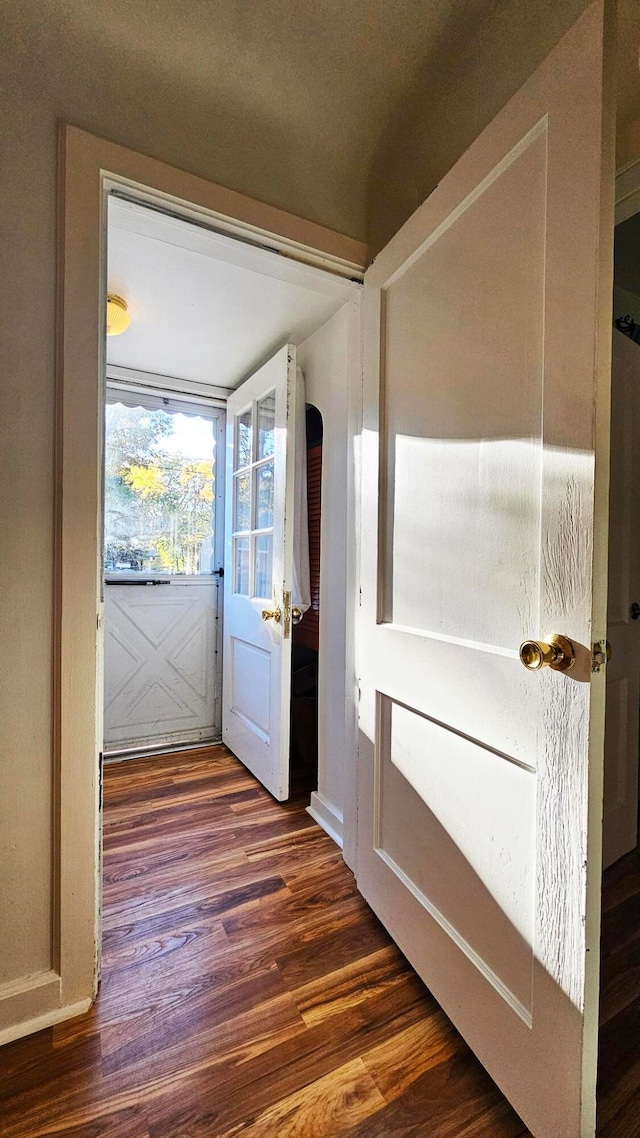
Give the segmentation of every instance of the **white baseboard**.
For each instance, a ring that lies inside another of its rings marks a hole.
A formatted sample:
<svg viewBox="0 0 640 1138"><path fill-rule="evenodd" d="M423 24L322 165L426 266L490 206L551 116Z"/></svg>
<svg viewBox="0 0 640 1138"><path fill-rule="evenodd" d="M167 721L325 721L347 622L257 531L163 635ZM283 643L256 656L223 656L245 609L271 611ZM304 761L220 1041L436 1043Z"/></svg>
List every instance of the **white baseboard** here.
<svg viewBox="0 0 640 1138"><path fill-rule="evenodd" d="M15 1024L0 1031L0 1046L45 1029L65 1020L74 1018L87 1012L91 1008L93 1001L90 997L75 1004L56 1008L25 1021Z"/></svg>
<svg viewBox="0 0 640 1138"><path fill-rule="evenodd" d="M310 803L306 810L342 850L343 846L343 818L336 810L334 806L325 799L317 792L312 792Z"/></svg>

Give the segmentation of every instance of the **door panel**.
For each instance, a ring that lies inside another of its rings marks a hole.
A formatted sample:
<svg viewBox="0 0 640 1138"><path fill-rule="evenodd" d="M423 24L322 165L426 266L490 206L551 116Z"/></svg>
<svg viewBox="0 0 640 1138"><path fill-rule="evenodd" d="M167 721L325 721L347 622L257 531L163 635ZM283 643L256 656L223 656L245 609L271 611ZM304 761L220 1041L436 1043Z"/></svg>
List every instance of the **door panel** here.
<svg viewBox="0 0 640 1138"><path fill-rule="evenodd" d="M284 347L231 395L227 407L227 499L225 553L227 587L225 592L223 694L223 738L226 744L279 801L289 797L289 730L291 670L291 597L293 570L294 441L296 428L297 402L295 346ZM265 619L263 613L278 614Z"/></svg>
<svg viewBox="0 0 640 1138"><path fill-rule="evenodd" d="M611 250L613 165L603 132L603 6L596 2L376 260L365 278L365 344L358 880L362 892L537 1138L586 1138L594 1133L599 897L604 675L591 675L591 642L604 628L605 574L593 579L596 391L607 414L606 348L610 341ZM528 672L517 657L520 641L562 633L576 644L573 670ZM596 519L601 535L607 508Z"/></svg>
<svg viewBox="0 0 640 1138"><path fill-rule="evenodd" d="M217 657L215 651L218 583L178 583L175 579L157 586L108 584L105 593L105 749L110 750L220 739L221 726L217 715L216 686Z"/></svg>
<svg viewBox="0 0 640 1138"><path fill-rule="evenodd" d="M382 493L389 518L388 546L382 567L385 586L385 620L418 630L510 648L538 621L539 563L529 555L537 545L540 522L541 462L541 377L539 358L543 325L547 130L542 123L492 172L487 184L446 219L444 230L384 287L386 442L390 454ZM491 486L504 480L512 494L500 494L500 540L498 544ZM429 360L429 400L420 399L426 376L414 361ZM424 297L432 280L438 280L438 298L425 310ZM470 576L463 550L473 548L477 570ZM511 391L501 391L504 375L511 376ZM409 553L418 546L422 552L418 563Z"/></svg>
<svg viewBox="0 0 640 1138"><path fill-rule="evenodd" d="M608 635L612 650L611 662L607 670L603 847L603 863L606 867L634 848L637 842L640 690L640 620L631 618L631 603L640 601L640 559L638 552L640 527L640 346L616 330L613 339L612 369L610 518L609 532Z"/></svg>

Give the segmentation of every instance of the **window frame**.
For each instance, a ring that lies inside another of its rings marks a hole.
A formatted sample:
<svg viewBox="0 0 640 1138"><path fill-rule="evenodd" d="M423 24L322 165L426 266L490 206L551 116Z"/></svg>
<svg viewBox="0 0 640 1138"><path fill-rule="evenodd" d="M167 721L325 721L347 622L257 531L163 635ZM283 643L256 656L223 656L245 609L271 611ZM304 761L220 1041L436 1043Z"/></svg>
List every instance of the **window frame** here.
<svg viewBox="0 0 640 1138"><path fill-rule="evenodd" d="M104 524L102 535L100 555L104 585L135 583L139 584L146 580L174 581L181 584L206 585L215 580L221 581L224 569L225 451L226 416L226 403L219 398L202 396L153 384L143 385L112 377L108 368L104 406L121 403L129 407L139 407L149 410L167 410L176 413L188 413L211 420L213 427L215 464L213 509L214 519L214 536L212 566L210 573L192 574L176 574L155 570L141 572L129 571L116 572L104 570ZM106 423L104 429L104 446L106 451Z"/></svg>

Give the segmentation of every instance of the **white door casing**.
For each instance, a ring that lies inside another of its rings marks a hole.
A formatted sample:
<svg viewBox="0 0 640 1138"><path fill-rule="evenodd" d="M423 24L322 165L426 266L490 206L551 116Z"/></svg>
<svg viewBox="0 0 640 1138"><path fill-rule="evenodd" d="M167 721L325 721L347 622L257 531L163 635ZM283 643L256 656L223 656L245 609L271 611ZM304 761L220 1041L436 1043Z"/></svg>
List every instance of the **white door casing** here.
<svg viewBox="0 0 640 1138"><path fill-rule="evenodd" d="M360 736L357 881L364 896L537 1138L591 1138L595 1131L604 675L591 675L591 640L604 636L606 601L607 440L614 166L604 90L604 5L595 3L381 253L365 276L364 344L362 604L359 634ZM577 660L572 672L527 672L518 659L519 642L557 632L575 641Z"/></svg>
<svg viewBox="0 0 640 1138"><path fill-rule="evenodd" d="M289 731L291 675L291 595L293 572L293 549L296 404L296 351L292 344L281 349L230 396L227 405L224 643L223 664L223 741L278 801L289 796ZM260 506L260 491L265 474L273 479L272 503ZM273 423L271 432L257 429L262 406ZM271 534L272 568L270 575L263 552ZM280 619L263 619L262 610L280 613Z"/></svg>
<svg viewBox="0 0 640 1138"><path fill-rule="evenodd" d="M607 669L603 844L603 863L606 867L634 848L637 842L640 687L640 620L631 618L631 604L640 602L640 558L637 553L640 542L640 346L619 332L614 330L612 360L610 505L608 599L608 637L612 650L611 661Z"/></svg>

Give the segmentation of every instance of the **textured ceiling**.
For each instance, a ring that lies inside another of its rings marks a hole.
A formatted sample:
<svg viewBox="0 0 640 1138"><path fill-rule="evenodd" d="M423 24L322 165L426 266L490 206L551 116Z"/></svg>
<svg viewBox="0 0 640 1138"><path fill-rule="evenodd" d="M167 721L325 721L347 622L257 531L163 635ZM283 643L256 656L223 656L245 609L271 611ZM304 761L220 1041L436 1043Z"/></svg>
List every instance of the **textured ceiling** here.
<svg viewBox="0 0 640 1138"><path fill-rule="evenodd" d="M451 164L586 6L584 0L133 0L1 0L0 37L11 50L1 73L9 93L18 84L32 103L46 101L48 111L86 128L359 238L394 227L426 196ZM618 101L623 124L640 115L639 0L619 0Z"/></svg>

